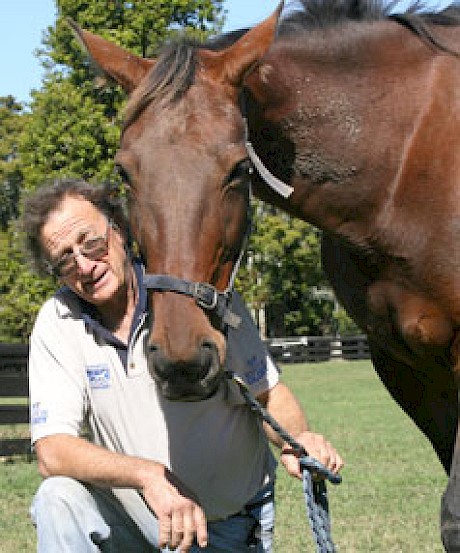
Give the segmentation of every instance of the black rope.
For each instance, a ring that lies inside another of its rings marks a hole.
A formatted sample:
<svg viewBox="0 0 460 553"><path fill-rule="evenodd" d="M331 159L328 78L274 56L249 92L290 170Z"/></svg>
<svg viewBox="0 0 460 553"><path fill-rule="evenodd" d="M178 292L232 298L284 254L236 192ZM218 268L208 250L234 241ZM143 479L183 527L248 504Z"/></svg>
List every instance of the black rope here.
<svg viewBox="0 0 460 553"><path fill-rule="evenodd" d="M250 393L246 384L236 373L228 372L227 377L235 382L249 407L257 415L261 418L300 456L299 460L302 470L303 486L307 515L316 545L317 553L335 553L335 547L332 540L325 478L334 484L340 484L341 476L332 472L316 459L308 455L303 446L292 437L268 412ZM318 480L318 476L323 477Z"/></svg>

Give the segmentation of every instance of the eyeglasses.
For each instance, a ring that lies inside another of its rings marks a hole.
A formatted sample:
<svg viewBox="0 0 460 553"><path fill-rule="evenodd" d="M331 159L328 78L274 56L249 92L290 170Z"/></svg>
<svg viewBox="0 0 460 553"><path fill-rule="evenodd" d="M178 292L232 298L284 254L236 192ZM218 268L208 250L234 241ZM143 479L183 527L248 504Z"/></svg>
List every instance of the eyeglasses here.
<svg viewBox="0 0 460 553"><path fill-rule="evenodd" d="M77 247L78 251L74 251L63 254L57 261L48 263L48 270L57 277L67 277L73 275L77 269L77 264L76 257L82 255L88 259L93 260L97 260L105 256L108 252L108 246L109 230L111 226L111 221L107 220L107 226L105 235L87 239Z"/></svg>

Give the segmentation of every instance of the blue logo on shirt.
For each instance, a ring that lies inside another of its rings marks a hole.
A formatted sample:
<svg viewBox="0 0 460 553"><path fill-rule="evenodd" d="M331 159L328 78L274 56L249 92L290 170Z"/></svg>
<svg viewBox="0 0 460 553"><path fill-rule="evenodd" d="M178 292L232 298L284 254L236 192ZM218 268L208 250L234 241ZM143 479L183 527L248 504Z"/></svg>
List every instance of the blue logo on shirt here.
<svg viewBox="0 0 460 553"><path fill-rule="evenodd" d="M261 359L255 356L251 357L247 363L249 370L244 373L245 381L250 385L262 379L266 375L267 369L265 359Z"/></svg>
<svg viewBox="0 0 460 553"><path fill-rule="evenodd" d="M46 423L48 416L48 412L47 410L42 408L40 402L37 402L32 404L31 411L31 423L34 424L39 424Z"/></svg>
<svg viewBox="0 0 460 553"><path fill-rule="evenodd" d="M104 389L110 387L110 371L107 365L90 365L86 367L86 371L89 382L90 388L95 389Z"/></svg>

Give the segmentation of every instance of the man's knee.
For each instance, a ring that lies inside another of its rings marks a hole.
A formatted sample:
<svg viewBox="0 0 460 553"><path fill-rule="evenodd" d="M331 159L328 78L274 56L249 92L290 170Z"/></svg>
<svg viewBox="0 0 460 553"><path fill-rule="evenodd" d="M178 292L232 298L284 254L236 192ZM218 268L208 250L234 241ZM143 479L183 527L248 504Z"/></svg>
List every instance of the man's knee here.
<svg viewBox="0 0 460 553"><path fill-rule="evenodd" d="M46 478L41 484L35 496L32 508L33 512L37 512L42 509L46 509L47 516L51 516L55 515L61 517L65 515L69 510L73 510L74 506L80 508L89 502L94 502L88 491L82 484L75 480L67 477L59 476Z"/></svg>
<svg viewBox="0 0 460 553"><path fill-rule="evenodd" d="M93 496L86 487L79 482L71 478L60 476L46 478L41 484L34 498L31 508L32 520L36 526L43 525L50 526L56 522L61 529L67 528L68 532L73 527L80 527L81 530L104 527L103 533L105 534L105 525Z"/></svg>
<svg viewBox="0 0 460 553"><path fill-rule="evenodd" d="M88 489L77 481L66 477L50 477L42 482L34 498L31 508L31 518L37 529L38 545L38 551L49 552L62 551L98 551L96 544L102 543L110 537L110 529L100 514L94 498Z"/></svg>

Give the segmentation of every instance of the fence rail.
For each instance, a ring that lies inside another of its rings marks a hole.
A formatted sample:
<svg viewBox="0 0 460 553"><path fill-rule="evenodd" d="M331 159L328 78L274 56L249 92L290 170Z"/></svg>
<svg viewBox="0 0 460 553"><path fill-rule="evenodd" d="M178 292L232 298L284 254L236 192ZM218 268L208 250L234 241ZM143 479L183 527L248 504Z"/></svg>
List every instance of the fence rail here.
<svg viewBox="0 0 460 553"><path fill-rule="evenodd" d="M6 344L0 343L0 398L12 398L13 403L0 404L0 426L15 424L27 424L29 421L29 408L27 403L28 391L27 366L28 346L21 344ZM30 456L30 437L0 437L0 457L10 456L14 454L23 454Z"/></svg>
<svg viewBox="0 0 460 553"><path fill-rule="evenodd" d="M294 338L279 338L267 339L265 342L272 357L278 362L291 363L312 363L326 361L336 359L355 360L360 359L369 359L370 355L368 343L366 335L358 335L354 336L335 337L327 336L306 336Z"/></svg>

